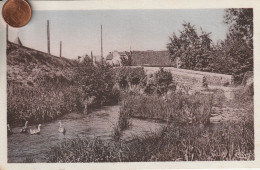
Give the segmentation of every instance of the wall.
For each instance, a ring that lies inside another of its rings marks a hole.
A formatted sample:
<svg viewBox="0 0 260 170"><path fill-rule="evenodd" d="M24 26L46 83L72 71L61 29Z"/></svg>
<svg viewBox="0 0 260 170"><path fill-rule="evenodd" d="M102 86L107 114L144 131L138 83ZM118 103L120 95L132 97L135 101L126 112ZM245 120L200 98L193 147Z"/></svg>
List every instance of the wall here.
<svg viewBox="0 0 260 170"><path fill-rule="evenodd" d="M176 80L178 82L189 84L199 85L200 83L202 86L202 81L203 77L205 77L208 84L209 85L219 86L223 86L225 84L231 84L232 78L232 77L233 76L229 75L214 73L206 72L189 70L176 68L170 67L164 67L165 70L169 70L172 74L175 81ZM144 67L145 72L148 74L152 74L159 70L159 67Z"/></svg>

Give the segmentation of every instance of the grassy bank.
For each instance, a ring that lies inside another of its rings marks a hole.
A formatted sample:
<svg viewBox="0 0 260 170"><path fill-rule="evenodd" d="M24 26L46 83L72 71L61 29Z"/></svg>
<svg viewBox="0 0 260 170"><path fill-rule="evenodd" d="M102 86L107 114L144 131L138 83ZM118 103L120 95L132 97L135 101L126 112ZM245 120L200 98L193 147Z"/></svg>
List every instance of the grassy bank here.
<svg viewBox="0 0 260 170"><path fill-rule="evenodd" d="M108 65L97 63L94 65L90 58L86 57L84 61L80 63L76 61L53 56L36 50L21 46L12 43L8 43L7 50L7 104L7 121L11 127L23 125L26 119L30 125L52 121L63 115L71 112L88 113L93 108L99 107L103 105L116 103L119 96L115 90L113 90L114 82L112 75L112 67Z"/></svg>
<svg viewBox="0 0 260 170"><path fill-rule="evenodd" d="M7 110L8 122L12 125L16 125L23 124L25 120L29 121L31 125L32 124L40 123L45 122L49 122L58 118L66 113L82 110L81 102L82 98L80 89L75 86L71 85L61 84L63 83L49 84L46 80L44 85L39 85L37 88L14 84L9 84L7 90L8 88L8 103Z"/></svg>

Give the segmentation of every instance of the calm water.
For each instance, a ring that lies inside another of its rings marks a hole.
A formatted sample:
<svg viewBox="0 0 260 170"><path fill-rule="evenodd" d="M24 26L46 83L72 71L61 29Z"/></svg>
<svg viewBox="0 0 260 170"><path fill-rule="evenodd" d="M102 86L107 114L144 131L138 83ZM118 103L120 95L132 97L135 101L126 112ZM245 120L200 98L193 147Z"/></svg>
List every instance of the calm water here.
<svg viewBox="0 0 260 170"><path fill-rule="evenodd" d="M77 137L78 136L85 138L99 137L105 140L110 140L113 129L118 120L119 114L119 106L107 106L109 107L104 107L100 110L97 110L88 115L84 115L72 113L67 115L60 119L54 122L46 124L42 124L41 132L40 135L20 134L19 132L21 128L14 128L13 130L14 134L8 137L8 162L23 162L27 158L31 158L37 162L47 162L45 157L51 146L54 146L65 140ZM137 136L143 134L147 132L151 132L156 131L161 128L164 124L162 123L151 121L136 119L132 119L132 127L123 133L122 139L127 140L131 139L133 135ZM66 129L66 136L58 132L59 120L61 120L63 124Z"/></svg>

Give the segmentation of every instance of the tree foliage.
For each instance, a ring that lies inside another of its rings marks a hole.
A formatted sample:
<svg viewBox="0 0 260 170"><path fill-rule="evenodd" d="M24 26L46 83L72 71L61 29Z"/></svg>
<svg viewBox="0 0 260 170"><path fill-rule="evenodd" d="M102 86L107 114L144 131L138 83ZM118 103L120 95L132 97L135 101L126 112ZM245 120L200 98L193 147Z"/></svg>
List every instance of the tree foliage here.
<svg viewBox="0 0 260 170"><path fill-rule="evenodd" d="M253 71L253 9L241 8L237 9L234 8L225 10L225 15L223 19L224 23L227 24L229 29L225 40L220 41L216 45L212 44L212 40L210 38L210 33L207 33L201 30L201 34L198 34L195 26L190 23L183 23L183 29L178 37L174 32L170 38L169 36L170 41L167 45L167 48L170 55L170 59L173 61L179 58L181 62L180 68L195 70L207 71L227 74L234 75L234 79L236 83L240 83L244 75L247 71Z"/></svg>
<svg viewBox="0 0 260 170"><path fill-rule="evenodd" d="M211 66L214 72L217 71L221 73L233 74L236 82L239 83L241 82L244 75L247 71L253 71L253 9L237 9L231 8L233 9L226 9L226 13L224 17L224 22L229 25L229 31L225 40L220 42L220 44L216 45L214 53L213 62Z"/></svg>
<svg viewBox="0 0 260 170"><path fill-rule="evenodd" d="M177 36L174 32L171 37L169 37L170 41L167 45L167 48L170 55L170 59L173 61L178 58L182 61L181 62L180 68L195 70L207 70L208 63L208 59L210 54L211 48L211 44L212 40L210 38L210 33L205 32L201 28L201 34L198 34L195 26L190 23L185 23L181 25L183 25L183 29L184 30L180 31L180 36Z"/></svg>
<svg viewBox="0 0 260 170"><path fill-rule="evenodd" d="M146 79L146 75L144 71L144 68L142 67L130 68L132 67L119 67L114 69L114 75L115 83L117 83L121 89L125 89L129 87L130 86L136 85L140 85L141 86L145 84Z"/></svg>
<svg viewBox="0 0 260 170"><path fill-rule="evenodd" d="M114 85L113 78L113 74L112 76L113 71L112 66L109 65L105 63L97 63L97 65L93 65L92 61L89 57L85 57L84 62L80 63L78 69L77 67L75 79L76 80L79 87L81 87L84 94L84 98L87 99L93 97L95 97L95 104L97 105L101 105L106 104L112 102L114 102L110 100L114 98L113 94L113 90L112 90Z"/></svg>
<svg viewBox="0 0 260 170"><path fill-rule="evenodd" d="M120 57L122 66L131 66L132 64L132 56L130 55L126 56L122 56Z"/></svg>

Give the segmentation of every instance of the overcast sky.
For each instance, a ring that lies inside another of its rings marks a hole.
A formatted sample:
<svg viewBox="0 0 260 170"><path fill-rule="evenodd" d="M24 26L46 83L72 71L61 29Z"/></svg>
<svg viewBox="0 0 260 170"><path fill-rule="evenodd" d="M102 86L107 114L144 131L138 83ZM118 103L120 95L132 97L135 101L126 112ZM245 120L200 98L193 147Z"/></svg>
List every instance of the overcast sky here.
<svg viewBox="0 0 260 170"><path fill-rule="evenodd" d="M200 27L207 32L212 32L211 37L214 42L225 39L227 31L227 25L223 24L224 9L214 9L200 10L196 9L190 10L178 10L95 10L73 11L33 11L33 17L29 24L24 27L19 29L11 28L9 30L9 40L13 42L18 34L22 42L25 46L46 52L47 50L46 20L50 20L51 53L55 55L59 55L59 41L63 42L63 57L74 59L81 55L88 54L92 51L94 55L100 55L100 25L103 24L103 45L104 57L111 51L129 51L131 45L132 50L166 50L166 45L169 40L169 37L173 32L178 33L182 28L182 23L186 22L190 22L195 25L200 33Z"/></svg>

